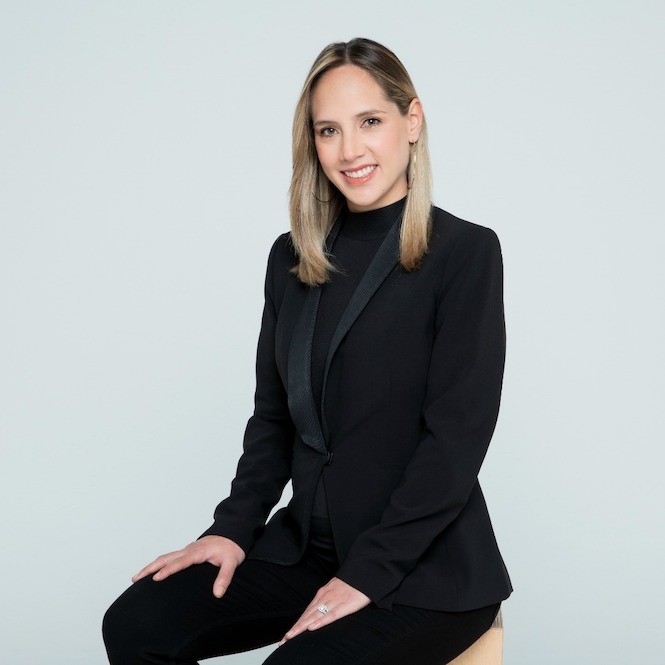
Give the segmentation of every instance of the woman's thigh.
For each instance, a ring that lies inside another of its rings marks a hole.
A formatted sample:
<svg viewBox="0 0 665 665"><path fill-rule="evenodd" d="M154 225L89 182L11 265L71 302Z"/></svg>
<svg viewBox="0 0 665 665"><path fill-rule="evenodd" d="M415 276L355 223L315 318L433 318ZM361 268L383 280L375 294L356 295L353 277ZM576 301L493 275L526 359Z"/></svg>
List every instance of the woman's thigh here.
<svg viewBox="0 0 665 665"><path fill-rule="evenodd" d="M320 587L330 579L330 573L310 558L295 566L287 567L254 560L246 561L237 569L231 584L223 597L218 600L211 592L218 568L210 564L192 566L160 582L145 578L134 584L114 602L104 617L103 633L110 662L114 665L130 665L166 663L192 664L200 659L257 648L279 640L297 619Z"/></svg>
<svg viewBox="0 0 665 665"><path fill-rule="evenodd" d="M320 629L302 634L280 647L265 661L264 665L368 665L442 665L453 659L471 645L489 628L499 608L499 604L467 612L441 612L396 605L392 611L383 610L371 605L356 613L338 620Z"/></svg>

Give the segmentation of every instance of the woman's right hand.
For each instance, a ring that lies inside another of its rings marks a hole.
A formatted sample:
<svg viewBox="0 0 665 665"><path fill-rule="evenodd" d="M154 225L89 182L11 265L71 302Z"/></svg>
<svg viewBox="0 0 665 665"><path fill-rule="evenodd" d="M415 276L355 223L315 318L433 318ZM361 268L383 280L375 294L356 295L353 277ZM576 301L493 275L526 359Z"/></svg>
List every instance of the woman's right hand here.
<svg viewBox="0 0 665 665"><path fill-rule="evenodd" d="M162 555L146 566L131 578L135 582L153 573L153 580L160 581L192 565L208 562L219 567L219 572L213 585L213 593L217 598L221 598L228 587L237 568L245 558L245 552L233 540L220 536L208 535L188 545L183 549Z"/></svg>

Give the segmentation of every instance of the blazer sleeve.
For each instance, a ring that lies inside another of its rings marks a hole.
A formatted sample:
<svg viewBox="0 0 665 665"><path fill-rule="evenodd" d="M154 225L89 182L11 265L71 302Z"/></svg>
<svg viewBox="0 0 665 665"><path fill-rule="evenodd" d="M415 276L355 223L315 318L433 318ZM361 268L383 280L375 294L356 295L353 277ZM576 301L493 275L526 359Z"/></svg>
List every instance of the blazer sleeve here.
<svg viewBox="0 0 665 665"><path fill-rule="evenodd" d="M380 607L390 607L389 599L405 577L415 566L432 541L450 525L463 508L474 486L496 424L501 392L505 354L505 332L503 302L503 272L500 245L494 232L484 227L472 226L455 241L450 251L437 294L436 327L422 416L423 426L421 439L402 476L400 483L392 493L379 523L359 535L337 573L338 577L366 594Z"/></svg>
<svg viewBox="0 0 665 665"><path fill-rule="evenodd" d="M213 525L201 535L222 535L234 541L246 552L250 550L265 524L270 511L279 500L291 473L291 457L295 429L289 414L287 396L275 362L275 331L277 316L276 296L275 291L277 254L286 247L285 236L281 236L274 244L270 252L265 283L265 300L256 358L256 384L254 413L249 420L244 435L243 450L231 488L230 495L215 508Z"/></svg>

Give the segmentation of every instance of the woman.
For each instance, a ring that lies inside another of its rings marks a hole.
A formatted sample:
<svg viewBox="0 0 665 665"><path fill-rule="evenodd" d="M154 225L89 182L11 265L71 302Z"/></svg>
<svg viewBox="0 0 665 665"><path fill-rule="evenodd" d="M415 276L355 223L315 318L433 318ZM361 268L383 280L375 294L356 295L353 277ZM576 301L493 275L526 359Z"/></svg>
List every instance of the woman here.
<svg viewBox="0 0 665 665"><path fill-rule="evenodd" d="M511 588L477 479L498 415L504 359L501 252L495 233L432 207L424 111L405 68L391 51L371 40L356 39L324 48L309 73L294 116L291 233L278 237L268 259L263 320L258 347L255 410L247 425L243 451L229 497L217 506L214 523L194 544L156 559L133 578L135 584L112 605L105 618L104 633L111 664L185 663L282 641L266 664L442 664L460 654L488 628ZM291 502L265 523L289 479L294 487Z"/></svg>

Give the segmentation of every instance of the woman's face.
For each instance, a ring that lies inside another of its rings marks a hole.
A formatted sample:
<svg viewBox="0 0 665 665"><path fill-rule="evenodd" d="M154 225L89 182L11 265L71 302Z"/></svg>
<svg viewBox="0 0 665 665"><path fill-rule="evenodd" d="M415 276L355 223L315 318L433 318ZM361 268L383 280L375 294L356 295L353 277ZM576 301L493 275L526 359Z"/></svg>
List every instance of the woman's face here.
<svg viewBox="0 0 665 665"><path fill-rule="evenodd" d="M406 115L402 115L394 102L387 100L378 84L365 70L353 65L345 65L327 72L319 81L312 95L312 117L316 149L321 167L328 178L344 196L351 211L360 212L383 207L403 198L407 192L407 180L406 173L409 160L410 143L418 139L422 122L422 108L418 99L413 100Z"/></svg>

